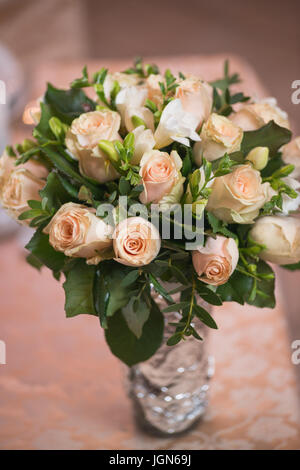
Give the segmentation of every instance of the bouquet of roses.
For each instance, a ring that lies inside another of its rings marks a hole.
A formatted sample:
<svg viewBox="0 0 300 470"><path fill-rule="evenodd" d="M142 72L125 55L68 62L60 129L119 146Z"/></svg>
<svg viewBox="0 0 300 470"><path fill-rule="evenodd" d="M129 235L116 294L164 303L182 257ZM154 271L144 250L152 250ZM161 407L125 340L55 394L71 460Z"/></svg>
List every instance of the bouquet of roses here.
<svg viewBox="0 0 300 470"><path fill-rule="evenodd" d="M195 76L180 73L175 76L169 69L162 75L156 66L137 60L132 68L114 74L103 68L91 77L85 67L80 78L73 81L67 91L49 85L38 107L30 110L34 123L33 138L13 147L7 147L0 160L0 201L13 217L36 230L27 246L29 263L38 269L44 265L51 269L57 281L64 275L65 309L67 317L83 314L98 315L111 351L130 366L152 356L162 343L165 312L179 312L178 321L171 324L174 330L167 343L172 346L189 336L202 340L192 320L196 317L209 327L217 328L215 320L197 300L200 296L206 303L218 306L227 301L274 308L274 274L269 262L295 269L300 267L300 220L292 216L300 204L299 184L300 150L299 138L292 141L286 114L278 108L274 99L256 101L231 88L239 82L238 74L230 74L226 62L223 78L209 83ZM168 306L161 312L153 294L154 290Z"/></svg>

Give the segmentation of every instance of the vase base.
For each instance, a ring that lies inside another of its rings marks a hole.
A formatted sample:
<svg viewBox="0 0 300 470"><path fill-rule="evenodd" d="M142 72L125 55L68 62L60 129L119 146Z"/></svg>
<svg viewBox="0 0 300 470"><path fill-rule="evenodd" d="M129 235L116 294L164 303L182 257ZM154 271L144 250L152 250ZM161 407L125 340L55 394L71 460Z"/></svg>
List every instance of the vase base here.
<svg viewBox="0 0 300 470"><path fill-rule="evenodd" d="M201 386L193 390L186 388L180 391L177 387L162 387L159 390L149 383L149 378L145 376L139 365L130 370L130 387L129 394L133 402L135 419L137 426L146 433L162 437L181 435L196 426L203 417L206 411L208 403L207 398L209 387L208 381L214 375L214 357L208 356L205 375L202 375L203 370L194 370L193 373L198 374L199 380L202 374ZM180 373L184 376L184 370Z"/></svg>

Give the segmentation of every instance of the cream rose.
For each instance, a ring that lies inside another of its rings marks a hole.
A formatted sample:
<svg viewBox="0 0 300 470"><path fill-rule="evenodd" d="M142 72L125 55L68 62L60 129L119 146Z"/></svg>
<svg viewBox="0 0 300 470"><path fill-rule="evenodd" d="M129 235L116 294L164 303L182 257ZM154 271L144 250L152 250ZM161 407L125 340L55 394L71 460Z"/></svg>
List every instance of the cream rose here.
<svg viewBox="0 0 300 470"><path fill-rule="evenodd" d="M176 88L175 97L181 100L184 111L189 113L196 117L197 121L197 128L199 128L203 122L203 121L207 120L211 112L212 107L213 103L213 89L207 82L203 81L196 77L191 76L180 82L180 85Z"/></svg>
<svg viewBox="0 0 300 470"><path fill-rule="evenodd" d="M214 179L211 186L212 190L208 200L207 209L220 219L226 222L230 222L242 224L248 223L252 223L259 213L259 209L270 199L273 193L269 183L262 183L260 172L252 168L250 164L238 166L232 173Z"/></svg>
<svg viewBox="0 0 300 470"><path fill-rule="evenodd" d="M120 263L129 266L143 266L149 264L158 255L161 246L161 242L159 233L155 226L141 217L132 217L124 220L117 225L113 237L113 244L115 255L115 260Z"/></svg>
<svg viewBox="0 0 300 470"><path fill-rule="evenodd" d="M144 190L140 196L140 200L144 205L150 202L157 203L175 203L179 201L183 193L183 185L185 178L181 175L180 170L182 166L182 161L177 152L173 150L170 155L165 152L161 152L157 150L153 150L145 153L140 162L140 174L144 186Z"/></svg>
<svg viewBox="0 0 300 470"><path fill-rule="evenodd" d="M243 133L242 129L234 124L227 118L213 112L203 126L200 135L201 140L195 144L193 150L195 161L199 167L202 163L203 156L206 160L211 161L215 160L223 156L226 152L229 153L239 151L243 137Z"/></svg>
<svg viewBox="0 0 300 470"><path fill-rule="evenodd" d="M3 207L8 210L8 211L13 218L18 219L21 213L22 213L30 209L27 203L28 200L42 200L38 192L45 186L45 181L37 177L27 169L23 168L19 168L12 171L6 181L0 188L0 201Z"/></svg>
<svg viewBox="0 0 300 470"><path fill-rule="evenodd" d="M210 236L207 240L205 246L200 246L195 250L192 253L193 266L200 280L208 284L217 286L226 283L229 278L236 268L239 257L239 251L235 242L232 238L228 238L221 236L217 236L215 239Z"/></svg>
<svg viewBox="0 0 300 470"><path fill-rule="evenodd" d="M188 146L190 145L189 140L190 139L194 141L199 141L200 137L196 131L198 123L198 119L193 114L189 113L184 110L180 99L174 99L167 104L162 113L159 124L155 132L154 136L156 143L156 148L159 149L171 144L174 140Z"/></svg>
<svg viewBox="0 0 300 470"><path fill-rule="evenodd" d="M112 141L121 139L118 133L120 126L120 117L118 113L109 110L105 111L94 111L81 114L78 118L73 121L71 126L67 133L65 141L67 148L75 158L79 160L80 173L102 183L108 181L118 178L118 174L109 161L105 153L100 150L97 144L101 140L107 140Z"/></svg>
<svg viewBox="0 0 300 470"><path fill-rule="evenodd" d="M300 136L298 137L297 137L281 148L282 154L282 158L285 164L291 164L295 166L294 171L289 175L297 179L299 179L300 177Z"/></svg>
<svg viewBox="0 0 300 470"><path fill-rule="evenodd" d="M277 102L275 98L267 98L258 102L244 105L235 113L231 115L229 119L234 123L243 129L243 131L250 131L258 129L268 123L269 121L274 120L279 126L284 127L289 129L290 125L288 119L287 113L282 110L277 106Z"/></svg>
<svg viewBox="0 0 300 470"><path fill-rule="evenodd" d="M297 263L300 261L300 219L292 217L280 216L267 216L258 219L252 229L251 228L250 237L256 242L266 247L259 255L263 260L282 265Z"/></svg>
<svg viewBox="0 0 300 470"><path fill-rule="evenodd" d="M70 203L65 203L54 216L51 221L44 230L44 233L49 234L49 241L55 250L62 252L67 256L74 257L86 258L88 264L97 264L102 260L101 252L112 246L112 238L113 228L95 215L95 210L80 204Z"/></svg>

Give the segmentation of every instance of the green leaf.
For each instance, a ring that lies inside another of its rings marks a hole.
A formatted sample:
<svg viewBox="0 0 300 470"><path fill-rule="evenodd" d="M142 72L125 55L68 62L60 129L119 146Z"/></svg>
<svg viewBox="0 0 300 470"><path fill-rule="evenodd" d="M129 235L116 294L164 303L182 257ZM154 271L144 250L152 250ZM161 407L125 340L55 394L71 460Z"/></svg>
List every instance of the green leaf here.
<svg viewBox="0 0 300 470"><path fill-rule="evenodd" d="M106 321L106 318L114 315L116 311L125 307L132 297L132 287L131 289L127 286L121 285L122 281L129 272L129 268L121 266L121 265L113 261L103 261L98 268L98 274L96 279L94 288L95 302L98 307L96 307L98 314L104 325ZM100 286L97 286L97 282L99 282Z"/></svg>
<svg viewBox="0 0 300 470"><path fill-rule="evenodd" d="M68 90L57 89L49 83L47 89L44 99L45 103L49 106L52 114L57 117L64 123L71 124L74 119L80 116L80 114L95 110L97 104L89 98L87 96L81 88L72 88Z"/></svg>
<svg viewBox="0 0 300 470"><path fill-rule="evenodd" d="M169 346L173 346L177 344L181 341L183 337L181 332L175 332L167 341L167 345Z"/></svg>
<svg viewBox="0 0 300 470"><path fill-rule="evenodd" d="M227 223L224 222L219 219L210 212L207 212L207 217L210 225L213 231L213 233L219 233L227 237L233 238L237 238L237 236L227 228Z"/></svg>
<svg viewBox="0 0 300 470"><path fill-rule="evenodd" d="M194 305L193 308L193 312L203 323L209 327L214 329L218 329L218 327L216 323L210 314L202 307L198 305Z"/></svg>
<svg viewBox="0 0 300 470"><path fill-rule="evenodd" d="M29 254L26 258L27 263L29 264L33 267L40 271L43 265L33 254Z"/></svg>
<svg viewBox="0 0 300 470"><path fill-rule="evenodd" d="M70 270L65 273L66 276L66 280L63 285L65 292L65 311L67 317L73 317L80 314L84 314L97 315L94 307L93 292L93 286L96 268L93 266L87 265L85 260L81 259L76 262Z"/></svg>
<svg viewBox="0 0 300 470"><path fill-rule="evenodd" d="M35 131L42 135L45 139L51 140L55 140L55 136L52 131L49 124L49 121L53 115L50 106L49 106L45 103L40 103L41 111L41 116L40 120L38 124L35 128Z"/></svg>
<svg viewBox="0 0 300 470"><path fill-rule="evenodd" d="M274 275L272 268L264 261L260 260L257 266L257 276L262 275L266 276L266 279L261 279L257 281L256 286L256 295L254 299L247 297L246 302L257 307L262 308L266 307L269 308L274 308L276 304L274 292L275 288L275 279L268 279L267 276ZM248 294L250 295L251 290Z"/></svg>
<svg viewBox="0 0 300 470"><path fill-rule="evenodd" d="M201 298L208 303L212 305L218 306L222 305L222 300L220 296L216 293L214 292L208 287L198 280L196 282L196 289Z"/></svg>
<svg viewBox="0 0 300 470"><path fill-rule="evenodd" d="M167 307L163 310L164 313L173 312L178 312L183 309L189 307L190 303L187 301L183 301L185 302L180 302L172 304Z"/></svg>
<svg viewBox="0 0 300 470"><path fill-rule="evenodd" d="M149 273L149 280L153 285L153 287L157 293L158 293L168 302L174 303L172 298L165 289L160 283L156 277L151 273Z"/></svg>
<svg viewBox="0 0 300 470"><path fill-rule="evenodd" d="M144 323L142 334L140 338L137 338L134 333L130 330L121 310L119 311L112 317L108 318L108 328L105 332L106 340L112 353L129 366L133 366L133 365L148 359L155 353L162 343L164 326L164 319L162 314L153 300L148 320Z"/></svg>
<svg viewBox="0 0 300 470"><path fill-rule="evenodd" d="M300 269L300 262L298 263L285 265L281 265L282 268L292 271L295 271Z"/></svg>
<svg viewBox="0 0 300 470"><path fill-rule="evenodd" d="M122 313L126 321L129 328L139 340L140 336L141 337L143 329L145 323L148 319L150 314L150 303L148 304L145 298L142 297L138 299L132 298L126 306L122 308Z"/></svg>
<svg viewBox="0 0 300 470"><path fill-rule="evenodd" d="M25 248L31 252L42 264L46 266L54 272L58 272L62 270L65 264L67 258L64 254L53 249L49 242L49 236L43 233L41 229L38 229L33 236Z"/></svg>
<svg viewBox="0 0 300 470"><path fill-rule="evenodd" d="M132 284L138 279L139 275L139 271L138 269L136 270L132 270L122 279L121 283L121 287L127 287Z"/></svg>
<svg viewBox="0 0 300 470"><path fill-rule="evenodd" d="M45 187L40 191L41 198L47 198L47 206L50 210L53 209L57 210L65 203L70 202L70 195L65 189L61 182L57 173L53 172L49 173Z"/></svg>
<svg viewBox="0 0 300 470"><path fill-rule="evenodd" d="M269 123L257 130L244 132L243 140L241 146L241 150L246 154L254 148L259 146L264 147L268 147L270 151L270 157L275 156L279 148L290 141L292 135L290 130L277 125L274 121L270 121Z"/></svg>

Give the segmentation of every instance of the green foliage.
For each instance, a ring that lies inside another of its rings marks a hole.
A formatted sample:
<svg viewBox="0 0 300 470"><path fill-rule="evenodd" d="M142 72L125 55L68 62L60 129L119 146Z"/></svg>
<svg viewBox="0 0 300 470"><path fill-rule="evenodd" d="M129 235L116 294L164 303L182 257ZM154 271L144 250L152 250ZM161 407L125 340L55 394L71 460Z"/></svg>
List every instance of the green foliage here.
<svg viewBox="0 0 300 470"><path fill-rule="evenodd" d="M139 338L132 332L121 310L120 310L113 316L108 319L108 327L105 331L106 340L112 352L116 356L129 366L132 366L137 363L148 359L155 353L162 343L164 326L164 321L163 316L155 302L151 300L151 307L148 319L144 324L142 329L142 333Z"/></svg>
<svg viewBox="0 0 300 470"><path fill-rule="evenodd" d="M43 233L42 229L38 228L31 239L25 248L41 263L51 269L56 276L64 267L67 260L66 256L62 253L55 250L49 243L49 236Z"/></svg>
<svg viewBox="0 0 300 470"><path fill-rule="evenodd" d="M97 315L94 305L93 296L93 289L96 266L90 266L86 264L85 260L79 259L72 265L72 269L66 271L65 276L66 276L66 280L63 285L65 293L65 311L67 317L73 317L80 314L84 314Z"/></svg>
<svg viewBox="0 0 300 470"><path fill-rule="evenodd" d="M230 86L240 82L239 74L235 74L229 75L229 63L226 59L224 66L224 78L214 81L210 83L213 88L213 110L219 114L226 116L232 113L233 110L232 105L240 102L244 102L248 101L251 97L246 96L241 92L231 95Z"/></svg>
<svg viewBox="0 0 300 470"><path fill-rule="evenodd" d="M300 270L300 262L298 263L285 265L281 265L282 268L292 271Z"/></svg>
<svg viewBox="0 0 300 470"><path fill-rule="evenodd" d="M277 154L279 148L291 140L291 132L289 129L281 127L274 122L275 121L270 121L269 123L257 130L244 132L244 134L241 146L241 150L246 154L247 154L254 148L259 146L264 147L268 147L270 152L269 156L271 158Z"/></svg>
<svg viewBox="0 0 300 470"><path fill-rule="evenodd" d="M124 73L129 74L135 74L140 75L141 79L146 78L150 75L153 74L159 74L159 70L156 64L143 64L143 61L141 57L137 57L134 62L134 66L129 68L124 71Z"/></svg>

